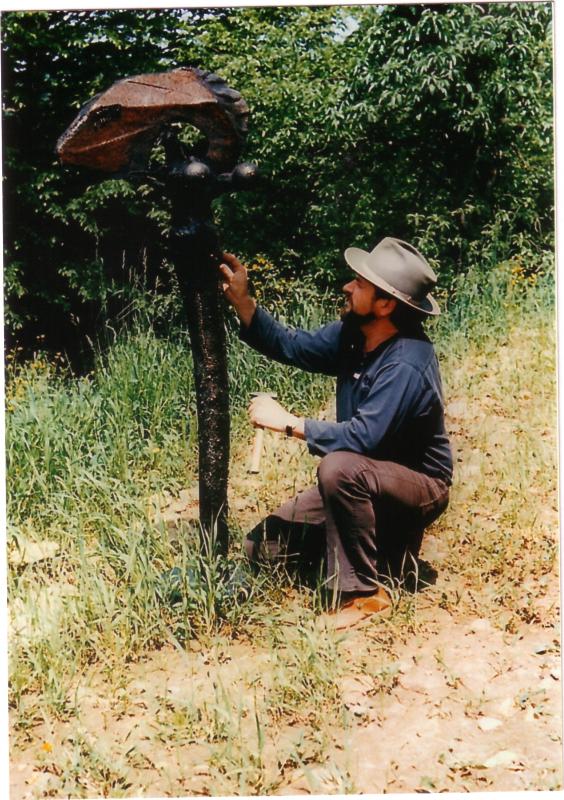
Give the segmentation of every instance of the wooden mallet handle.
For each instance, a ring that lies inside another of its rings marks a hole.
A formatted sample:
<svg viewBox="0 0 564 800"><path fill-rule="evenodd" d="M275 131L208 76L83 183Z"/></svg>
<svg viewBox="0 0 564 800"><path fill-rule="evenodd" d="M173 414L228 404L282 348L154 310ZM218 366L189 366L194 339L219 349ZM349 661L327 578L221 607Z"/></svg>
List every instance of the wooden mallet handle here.
<svg viewBox="0 0 564 800"><path fill-rule="evenodd" d="M255 432L251 463L249 470L250 473L255 474L259 473L260 469L259 470L263 445L264 435L264 428L257 428Z"/></svg>
<svg viewBox="0 0 564 800"><path fill-rule="evenodd" d="M260 472L260 464L263 447L264 433L264 428L258 427L255 431L251 463L249 470L249 473L256 474ZM277 395L276 393L262 392L253 392L251 397L266 396L276 399Z"/></svg>

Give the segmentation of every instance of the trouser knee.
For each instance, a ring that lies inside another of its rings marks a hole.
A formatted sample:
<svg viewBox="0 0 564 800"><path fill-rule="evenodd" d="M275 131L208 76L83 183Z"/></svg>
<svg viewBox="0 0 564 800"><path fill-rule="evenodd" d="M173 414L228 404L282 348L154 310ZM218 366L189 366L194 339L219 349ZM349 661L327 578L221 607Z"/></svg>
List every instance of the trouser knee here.
<svg viewBox="0 0 564 800"><path fill-rule="evenodd" d="M338 452L334 453L330 453L322 458L317 469L317 481L319 485L319 489L323 497L331 497L339 493L350 481L350 470L347 469L347 453Z"/></svg>
<svg viewBox="0 0 564 800"><path fill-rule="evenodd" d="M363 481L363 474L359 467L359 455L348 451L335 451L324 456L318 466L317 475L320 492L324 498L337 496L352 485Z"/></svg>

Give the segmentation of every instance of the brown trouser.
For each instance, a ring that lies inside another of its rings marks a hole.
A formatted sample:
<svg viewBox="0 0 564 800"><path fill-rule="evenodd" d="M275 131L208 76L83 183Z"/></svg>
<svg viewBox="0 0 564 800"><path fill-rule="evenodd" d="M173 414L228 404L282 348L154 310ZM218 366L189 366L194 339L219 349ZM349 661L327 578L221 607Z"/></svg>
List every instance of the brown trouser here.
<svg viewBox="0 0 564 800"><path fill-rule="evenodd" d="M335 590L369 592L384 575L400 576L405 563L406 568L413 564L419 552L424 531L448 506L449 490L446 483L392 462L381 461L347 451L336 451L324 457L318 466L318 485L306 490L284 504L259 524L246 538L246 551L252 563L278 562L303 568L317 569L325 558L327 586Z"/></svg>

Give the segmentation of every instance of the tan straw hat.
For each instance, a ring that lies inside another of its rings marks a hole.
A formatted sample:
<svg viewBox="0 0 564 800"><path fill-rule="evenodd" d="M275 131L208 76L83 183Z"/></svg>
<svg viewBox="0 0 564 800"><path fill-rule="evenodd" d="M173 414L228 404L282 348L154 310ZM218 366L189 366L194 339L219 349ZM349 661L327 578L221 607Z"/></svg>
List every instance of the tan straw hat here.
<svg viewBox="0 0 564 800"><path fill-rule="evenodd" d="M344 255L346 261L353 270L372 283L400 301L417 310L429 315L440 315L440 308L429 292L435 287L437 280L436 275L421 254L411 245L398 239L386 236L370 253L354 247L346 248Z"/></svg>

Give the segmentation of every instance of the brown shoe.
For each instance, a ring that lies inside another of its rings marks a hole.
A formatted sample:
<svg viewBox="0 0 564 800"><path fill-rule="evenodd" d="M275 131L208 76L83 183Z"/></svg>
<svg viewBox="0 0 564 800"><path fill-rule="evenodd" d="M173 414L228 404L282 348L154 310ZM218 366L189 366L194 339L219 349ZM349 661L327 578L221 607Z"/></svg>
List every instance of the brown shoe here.
<svg viewBox="0 0 564 800"><path fill-rule="evenodd" d="M380 586L377 591L370 595L364 595L353 597L345 602L335 610L319 616L319 621L336 630L341 630L358 626L369 621L372 616L377 613L387 615L391 612L392 603L390 595Z"/></svg>

